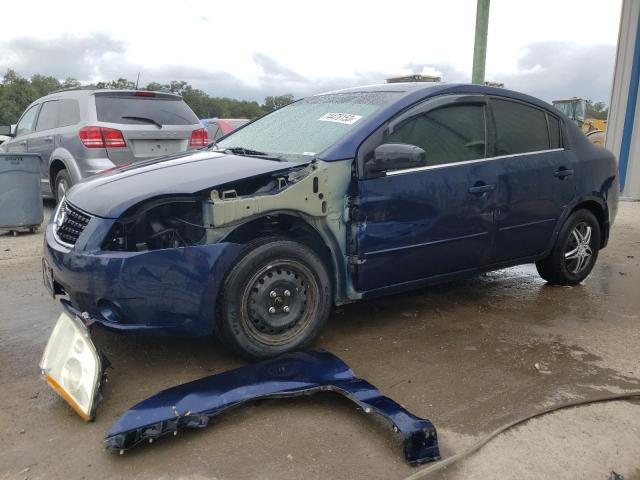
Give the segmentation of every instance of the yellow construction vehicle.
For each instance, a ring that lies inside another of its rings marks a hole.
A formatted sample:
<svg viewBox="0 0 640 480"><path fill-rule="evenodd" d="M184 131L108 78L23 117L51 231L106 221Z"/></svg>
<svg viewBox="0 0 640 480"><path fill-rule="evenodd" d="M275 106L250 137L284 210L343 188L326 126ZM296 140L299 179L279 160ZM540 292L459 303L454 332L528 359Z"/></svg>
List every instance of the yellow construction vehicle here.
<svg viewBox="0 0 640 480"><path fill-rule="evenodd" d="M604 146L607 124L606 120L590 118L586 118L586 101L578 96L573 98L562 100L556 100L552 102L555 107L566 115L571 119L576 122L588 138L595 144Z"/></svg>

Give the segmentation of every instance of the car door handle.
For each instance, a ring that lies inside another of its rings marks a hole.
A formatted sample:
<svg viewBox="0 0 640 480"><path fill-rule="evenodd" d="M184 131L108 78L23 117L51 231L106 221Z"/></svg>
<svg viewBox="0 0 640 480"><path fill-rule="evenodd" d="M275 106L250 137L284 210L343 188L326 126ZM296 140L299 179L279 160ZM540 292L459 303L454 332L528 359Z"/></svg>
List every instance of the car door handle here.
<svg viewBox="0 0 640 480"><path fill-rule="evenodd" d="M47 136L49 137L45 137L44 140L45 142L49 143L53 142L53 136Z"/></svg>
<svg viewBox="0 0 640 480"><path fill-rule="evenodd" d="M20 146L25 146L27 145L27 141L26 140L24 140L20 142L19 143Z"/></svg>
<svg viewBox="0 0 640 480"><path fill-rule="evenodd" d="M495 185L491 184L486 184L479 182L473 186L468 189L469 193L476 195L480 195L487 192L495 190Z"/></svg>
<svg viewBox="0 0 640 480"><path fill-rule="evenodd" d="M574 174L574 170L572 169L567 169L564 167L562 167L553 173L556 178L563 179L569 176Z"/></svg>

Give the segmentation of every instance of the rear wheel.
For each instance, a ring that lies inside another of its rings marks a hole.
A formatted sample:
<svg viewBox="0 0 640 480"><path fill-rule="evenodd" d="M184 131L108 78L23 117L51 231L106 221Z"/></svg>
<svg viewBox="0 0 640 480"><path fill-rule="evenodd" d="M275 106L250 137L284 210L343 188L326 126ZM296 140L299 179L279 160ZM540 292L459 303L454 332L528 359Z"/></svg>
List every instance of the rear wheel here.
<svg viewBox="0 0 640 480"><path fill-rule="evenodd" d="M67 191L73 184L71 177L66 169L60 169L55 176L53 192L56 202L59 202L63 198Z"/></svg>
<svg viewBox="0 0 640 480"><path fill-rule="evenodd" d="M248 358L257 359L270 357L289 351L303 349L313 341L327 320L331 305L331 292L330 281L326 266L314 251L301 243L281 238L257 240L247 245L244 253L233 268L225 281L216 321L216 331L224 344Z"/></svg>
<svg viewBox="0 0 640 480"><path fill-rule="evenodd" d="M555 246L547 257L536 263L537 270L542 278L552 284L563 285L575 285L581 282L591 273L598 256L600 243L600 226L595 216L589 210L578 210L569 216L559 233Z"/></svg>

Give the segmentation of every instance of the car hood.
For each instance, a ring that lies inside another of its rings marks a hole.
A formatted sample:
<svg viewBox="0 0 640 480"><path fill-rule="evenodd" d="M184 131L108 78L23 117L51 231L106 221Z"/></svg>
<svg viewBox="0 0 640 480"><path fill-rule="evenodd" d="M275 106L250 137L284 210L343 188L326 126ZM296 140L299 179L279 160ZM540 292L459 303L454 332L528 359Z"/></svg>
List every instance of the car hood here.
<svg viewBox="0 0 640 480"><path fill-rule="evenodd" d="M147 199L167 195L185 195L192 194L234 181L250 178L264 174L289 170L305 163L284 162L205 151L163 157L136 164L107 174L94 176L74 186L66 195L67 201L87 213L105 218L117 218L129 208Z"/></svg>

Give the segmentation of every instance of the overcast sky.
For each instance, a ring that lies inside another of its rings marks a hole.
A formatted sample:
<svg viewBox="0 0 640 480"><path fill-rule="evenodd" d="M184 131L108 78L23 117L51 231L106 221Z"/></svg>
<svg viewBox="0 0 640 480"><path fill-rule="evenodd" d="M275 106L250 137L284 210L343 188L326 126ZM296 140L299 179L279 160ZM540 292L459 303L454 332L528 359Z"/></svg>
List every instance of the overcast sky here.
<svg viewBox="0 0 640 480"><path fill-rule="evenodd" d="M214 96L261 100L266 96L291 93L297 97L360 84L382 83L389 76L411 73L438 73L448 82L470 81L475 23L475 0L318 1L236 0L225 1L181 0L169 2L113 1L101 3L69 0L47 1L25 0L4 5L0 40L0 71L12 68L24 76L40 73L60 78L73 77L86 82L124 77L134 80L141 71L140 85L153 81L184 80ZM620 0L535 0L491 0L486 79L505 83L506 87L536 95L548 101L575 95L608 103L619 24Z"/></svg>

